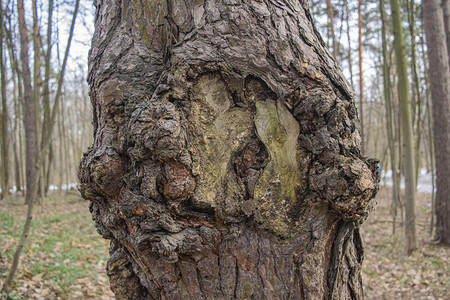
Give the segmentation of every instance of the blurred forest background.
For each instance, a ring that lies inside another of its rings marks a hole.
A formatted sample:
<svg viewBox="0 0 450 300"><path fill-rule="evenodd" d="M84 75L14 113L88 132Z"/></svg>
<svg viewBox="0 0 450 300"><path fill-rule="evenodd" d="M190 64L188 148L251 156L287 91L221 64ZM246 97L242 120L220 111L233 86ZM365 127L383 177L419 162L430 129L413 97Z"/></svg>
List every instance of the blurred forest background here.
<svg viewBox="0 0 450 300"><path fill-rule="evenodd" d="M90 0L44 1L0 0L1 53L1 109L0 152L1 156L0 245L0 286L9 286L1 295L16 299L111 299L105 267L108 256L108 244L96 234L86 201L82 200L77 190L77 169L82 154L92 143L92 112L86 80L88 75L87 58L90 40L92 36L95 8ZM382 179L377 208L363 225L363 237L366 243L366 257L363 270L363 278L367 298L372 299L430 299L450 297L450 249L434 241L436 220L435 215L436 167L433 137L432 103L428 55L421 4L418 0L368 0L311 0L310 7L317 29L354 89L361 125L363 151L366 156L380 158ZM401 119L406 93L410 96L406 106L410 114L409 122ZM396 51L394 35L402 35L404 42L403 51ZM395 57L404 52L405 69L399 68ZM395 21L394 5L399 5L400 33ZM413 135L408 138L408 129Z"/></svg>

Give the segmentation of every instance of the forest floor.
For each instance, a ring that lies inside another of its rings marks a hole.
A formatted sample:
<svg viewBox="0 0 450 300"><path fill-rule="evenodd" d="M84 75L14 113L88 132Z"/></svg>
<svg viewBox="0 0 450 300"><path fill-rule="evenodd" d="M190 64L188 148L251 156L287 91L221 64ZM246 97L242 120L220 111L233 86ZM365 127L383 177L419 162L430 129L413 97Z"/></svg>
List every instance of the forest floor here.
<svg viewBox="0 0 450 300"><path fill-rule="evenodd" d="M88 209L88 201L83 200L78 194L60 195L54 194L45 199L44 205L36 205L29 241L23 250L18 270L15 279L15 283L9 298L17 299L114 299L113 294L109 288L109 284L105 269L109 254L109 242L101 238L96 231ZM20 236L24 224L27 207L22 197L11 196L5 201L0 201L0 286L2 285L11 264L12 256Z"/></svg>
<svg viewBox="0 0 450 300"><path fill-rule="evenodd" d="M10 295L11 299L114 299L105 271L106 262L108 258L108 241L102 239L96 232L88 210L88 202L81 199L79 195L60 196L56 194L46 198L44 206L36 206L35 215L31 229L30 240L24 249L20 264L15 279L15 284ZM419 249L410 256L405 256L401 224L397 224L396 234L392 234L392 219L389 213L390 197L390 189L382 188L377 196L378 205L363 225L362 233L365 244L365 257L362 273L366 299L450 299L450 248L434 245L428 232L430 213L430 194L419 193L417 205L417 228ZM0 202L0 286L2 285L10 265L13 253L20 235L25 217L26 209L22 199L11 196L8 200Z"/></svg>
<svg viewBox="0 0 450 300"><path fill-rule="evenodd" d="M450 248L435 244L429 233L431 210L431 193L417 193L416 222L418 249L407 257L405 250L404 233L401 222L401 217L397 216L396 233L393 235L393 223L390 209L392 190L388 188L381 188L377 196L377 207L369 216L367 220L363 223L361 232L365 247L365 254L362 271L365 299L450 299Z"/></svg>

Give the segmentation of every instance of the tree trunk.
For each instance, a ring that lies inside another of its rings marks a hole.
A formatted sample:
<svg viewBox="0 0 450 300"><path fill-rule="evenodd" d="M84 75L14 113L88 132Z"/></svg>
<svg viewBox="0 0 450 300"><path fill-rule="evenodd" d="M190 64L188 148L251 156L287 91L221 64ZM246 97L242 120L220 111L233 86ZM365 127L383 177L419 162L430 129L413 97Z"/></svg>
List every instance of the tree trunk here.
<svg viewBox="0 0 450 300"><path fill-rule="evenodd" d="M432 110L431 105L429 80L425 80L425 103L427 123L427 131L428 135L426 141L428 145L429 165L429 170L431 170L431 182L432 186L431 199L431 214L429 232L431 236L433 234L435 218L435 197L436 193L435 166L434 138L433 133L434 132L433 127ZM425 49L425 43L421 43L422 60L424 67L424 72L425 78L429 79L429 67L427 53ZM421 32L423 36L425 36L424 29L424 25L422 21ZM450 68L450 62L449 65Z"/></svg>
<svg viewBox="0 0 450 300"><path fill-rule="evenodd" d="M30 189L35 173L35 166L37 154L37 140L36 117L35 105L33 95L33 90L31 86L31 76L29 67L28 46L28 31L26 26L24 13L23 0L19 0L18 4L19 26L21 46L20 51L20 56L22 63L22 74L24 93L24 122L26 141L25 145L26 153L25 155L26 159L26 183L27 187L26 200L28 204L31 198Z"/></svg>
<svg viewBox="0 0 450 300"><path fill-rule="evenodd" d="M59 174L58 185L58 189L62 194L62 188L64 180L64 175L65 167L64 169L65 164L63 152L64 138L63 140L64 132L65 128L64 127L61 120L61 110L62 106L60 106L57 116L58 135L59 141L58 147L59 165L58 169Z"/></svg>
<svg viewBox="0 0 450 300"><path fill-rule="evenodd" d="M23 183L24 178L23 174L24 172L23 168L22 141L22 132L21 127L22 123L21 119L23 106L22 105L23 93L22 80L22 76L14 49L14 45L10 28L11 28L11 20L8 20L8 27L4 26L3 28L6 36L6 42L9 54L9 61L14 80L13 81L15 94L14 105L14 133L13 144L15 160L15 174L17 191L22 191L22 197L24 194Z"/></svg>
<svg viewBox="0 0 450 300"><path fill-rule="evenodd" d="M405 226L406 248L407 252L410 253L417 248L415 216L415 188L416 190L415 181L414 140L412 127L410 98L409 89L409 83L405 53L405 46L402 31L399 0L391 0L392 17L394 37L394 48L396 60L396 65L398 76L398 90L401 132L403 137L405 154L404 166L405 184Z"/></svg>
<svg viewBox="0 0 450 300"><path fill-rule="evenodd" d="M45 74L43 90L43 106L44 116L43 123L42 132L46 132L50 124L50 79L51 59L52 37L52 26L53 4L53 0L49 0L48 3L47 35L47 44L45 56ZM50 177L51 169L50 171L53 152L52 149L52 144L51 142L49 152L49 156L43 159L43 170L44 195L46 195L48 191L50 183L49 181Z"/></svg>
<svg viewBox="0 0 450 300"><path fill-rule="evenodd" d="M445 35L446 45L449 45L450 43L450 1L448 0L442 0L442 4L444 21L444 29ZM447 46L447 56L449 60L449 67L450 65L450 47Z"/></svg>
<svg viewBox="0 0 450 300"><path fill-rule="evenodd" d="M327 0L327 5L328 23L331 34L332 44L332 53L335 60L337 60L338 50L336 38L335 34L334 21L334 10L331 0Z"/></svg>
<svg viewBox="0 0 450 300"><path fill-rule="evenodd" d="M348 60L350 76L350 82L352 87L354 87L353 76L353 72L352 63L353 65L352 58L352 54L351 56L352 51L352 47L350 35L350 24L349 26L350 11L348 3L348 0L344 0L345 9L346 11L345 15L346 21L346 25L347 31L346 29L347 34L348 52Z"/></svg>
<svg viewBox="0 0 450 300"><path fill-rule="evenodd" d="M422 99L420 91L420 84L417 66L416 43L416 26L415 24L417 17L415 0L411 0L406 3L408 18L410 36L411 54L411 67L413 82L413 94L414 96L412 100L412 119L413 129L415 140L415 160L414 158L416 164L415 169L415 182L417 187L418 178L420 172L422 155L421 150L422 128L423 123L422 108L423 104L421 99Z"/></svg>
<svg viewBox="0 0 450 300"><path fill-rule="evenodd" d="M361 265L364 253L358 227L371 208L379 178L376 161L361 158L359 127L351 89L313 25L307 1L224 1L214 0L190 2L178 1L113 1L96 1L96 29L90 54L90 94L94 109L94 145L82 158L79 174L82 196L91 201L90 209L98 231L104 238L111 239L110 255L107 270L112 288L118 299L310 299L315 298L362 299Z"/></svg>
<svg viewBox="0 0 450 300"><path fill-rule="evenodd" d="M9 169L8 132L8 122L9 118L7 106L6 85L6 61L4 53L5 53L4 41L6 38L4 35L4 16L6 16L6 13L4 13L3 5L4 4L0 3L0 32L1 30L0 39L0 66L1 88L1 96L2 110L0 115L1 119L1 123L0 125L1 131L0 135L1 139L0 143L1 147L1 175L0 173L2 191L0 195L0 199L9 194Z"/></svg>
<svg viewBox="0 0 450 300"><path fill-rule="evenodd" d="M424 0L422 4L427 45L428 47L429 73L432 101L433 120L437 181L437 190L435 207L436 215L436 239L445 244L450 245L450 203L449 199L450 189L450 125L449 121L450 117L450 79L449 62L447 54L447 46L445 35L443 11L439 1L433 0Z"/></svg>
<svg viewBox="0 0 450 300"><path fill-rule="evenodd" d="M365 142L366 138L365 133L365 127L364 98L364 92L363 69L363 54L362 31L362 25L363 27L362 18L362 0L358 0L358 37L359 69L359 93L360 91L359 98L360 102L359 108L359 112L361 127L361 151L364 155L366 150L365 147Z"/></svg>
<svg viewBox="0 0 450 300"><path fill-rule="evenodd" d="M61 116L60 123L62 125L61 130L62 136L61 134L61 139L63 152L63 156L62 163L60 167L64 171L66 180L65 182L66 186L66 190L65 193L67 194L70 181L69 177L70 171L70 157L69 153L68 142L66 137L67 135L66 131L67 132L66 128L68 128L66 125L65 115L65 111L64 106L60 106L59 116Z"/></svg>
<svg viewBox="0 0 450 300"><path fill-rule="evenodd" d="M390 73L390 62L387 47L385 9L385 5L384 0L380 0L379 5L382 25L381 34L382 36L383 74L384 99L386 116L386 128L388 139L388 145L389 149L391 166L393 183L391 212L393 216L393 234L395 234L396 226L397 209L400 201L400 196L398 187L400 183L397 180L398 176L396 176L397 170L397 163L396 154L395 139L392 112L392 101L391 94L392 96Z"/></svg>

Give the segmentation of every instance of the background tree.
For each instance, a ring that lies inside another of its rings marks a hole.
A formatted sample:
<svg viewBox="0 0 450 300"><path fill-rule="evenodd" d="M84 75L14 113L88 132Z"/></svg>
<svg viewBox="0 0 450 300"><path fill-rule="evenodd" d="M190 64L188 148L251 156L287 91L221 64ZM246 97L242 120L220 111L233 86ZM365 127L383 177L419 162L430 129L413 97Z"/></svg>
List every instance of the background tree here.
<svg viewBox="0 0 450 300"><path fill-rule="evenodd" d="M6 64L5 56L4 52L5 52L4 42L5 38L3 29L4 25L5 13L3 7L3 3L0 2L0 27L1 31L0 36L0 66L1 88L1 97L2 109L0 117L1 117L1 137L0 147L1 155L1 169L2 171L0 176L1 180L1 187L2 191L0 195L0 199L4 197L4 195L9 193L9 171L8 142L8 118L9 118L7 105L6 82L6 69L5 62Z"/></svg>
<svg viewBox="0 0 450 300"><path fill-rule="evenodd" d="M392 113L392 92L390 74L390 59L388 53L388 44L386 36L386 23L385 5L384 0L380 0L379 6L382 26L381 33L382 37L383 71L383 76L384 98L386 117L386 129L388 136L388 143L391 165L391 170L395 170L397 166L394 125ZM395 233L397 212L397 208L400 202L400 185L398 181L397 171L394 171L392 177L393 181L392 198L393 230L394 235Z"/></svg>
<svg viewBox="0 0 450 300"><path fill-rule="evenodd" d="M348 50L347 54L348 66L351 86L354 87L353 78L352 59L351 39L349 19L350 19L350 11L349 7L348 0L344 0L345 12L346 30L347 36Z"/></svg>
<svg viewBox="0 0 450 300"><path fill-rule="evenodd" d="M195 299L200 298L225 299L254 298L260 299L309 298L327 295L332 298L363 298L360 274L363 252L358 226L371 208L371 200L377 189L377 162L361 157L359 128L352 91L314 27L306 1L262 2L207 1L203 2L163 1L149 2L97 1L96 27L90 57L90 93L94 109L94 145L83 157L79 173L83 197L91 201L90 208L99 234L111 240L110 257L107 269L112 289L117 297L147 299Z"/></svg>
<svg viewBox="0 0 450 300"><path fill-rule="evenodd" d="M338 55L338 47L337 40L335 35L334 20L334 10L331 0L327 0L327 10L329 22L329 28L331 36L332 44L332 53L334 58L337 59Z"/></svg>
<svg viewBox="0 0 450 300"><path fill-rule="evenodd" d="M447 55L448 47L446 40L446 35L444 19L444 11L439 0L423 0L422 5L428 51L428 55L430 67L429 71L432 101L433 115L433 121L436 164L437 178L436 209L436 240L445 244L450 245L450 203L449 199L450 191L450 121L450 75L448 53Z"/></svg>
<svg viewBox="0 0 450 300"><path fill-rule="evenodd" d="M398 76L398 92L400 107L400 118L402 135L404 139L405 159L404 169L405 175L405 231L407 252L409 253L417 248L415 214L415 192L416 188L415 181L414 141L412 128L411 109L407 68L404 48L403 30L401 25L400 8L399 0L391 0L392 17L394 40L394 46Z"/></svg>
<svg viewBox="0 0 450 300"><path fill-rule="evenodd" d="M365 125L364 98L364 94L363 59L363 44L362 39L363 31L362 33L363 27L362 4L362 0L358 0L358 43L359 65L359 116L361 124L361 138L362 142L361 145L362 149L362 153L365 154L365 138L366 140L365 131Z"/></svg>

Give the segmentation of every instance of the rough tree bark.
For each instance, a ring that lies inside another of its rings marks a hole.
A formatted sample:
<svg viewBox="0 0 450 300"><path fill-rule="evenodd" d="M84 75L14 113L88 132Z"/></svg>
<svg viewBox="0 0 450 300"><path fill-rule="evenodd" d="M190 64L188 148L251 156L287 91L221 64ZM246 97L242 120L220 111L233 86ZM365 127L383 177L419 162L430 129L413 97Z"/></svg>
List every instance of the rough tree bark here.
<svg viewBox="0 0 450 300"><path fill-rule="evenodd" d="M439 1L433 0L424 0L422 4L427 46L428 46L429 74L431 91L435 152L437 179L437 189L435 206L436 216L436 239L444 244L450 245L450 203L449 199L450 187L450 125L449 121L450 115L450 81L449 60L447 54L447 49L446 34L444 24L444 13Z"/></svg>
<svg viewBox="0 0 450 300"><path fill-rule="evenodd" d="M104 238L111 239L110 258L106 268L112 288L118 299L309 299L315 298L362 299L361 267L363 248L358 227L370 209L378 186L377 162L361 157L359 127L351 89L313 25L307 1L239 1L235 0L161 1L110 0L97 2L96 27L90 57L89 84L94 113L94 145L82 158L79 174L82 196L90 201L90 209L98 231Z"/></svg>

